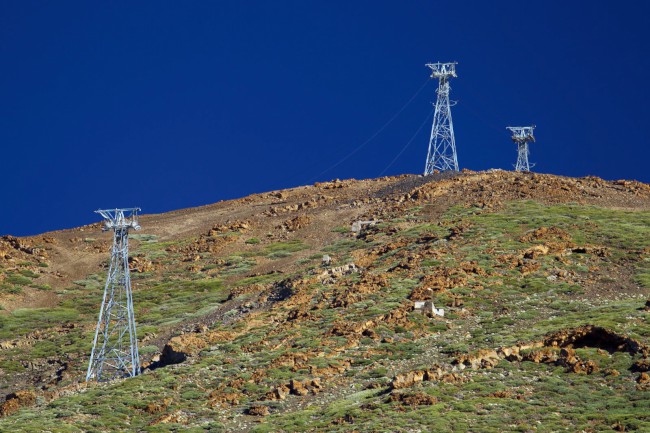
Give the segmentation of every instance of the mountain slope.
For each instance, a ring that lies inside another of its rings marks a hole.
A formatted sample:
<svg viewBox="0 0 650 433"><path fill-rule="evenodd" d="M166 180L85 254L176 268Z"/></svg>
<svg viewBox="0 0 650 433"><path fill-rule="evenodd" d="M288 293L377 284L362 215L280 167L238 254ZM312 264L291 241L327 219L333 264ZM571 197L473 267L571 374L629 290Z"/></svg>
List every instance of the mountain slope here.
<svg viewBox="0 0 650 433"><path fill-rule="evenodd" d="M193 428L197 431L520 431L650 429L648 360L650 328L645 307L650 285L650 186L636 182L495 171L338 181L261 194L207 206L140 218L143 230L131 236L134 297L144 375L110 384L82 384L102 290L111 239L99 224L27 238L4 237L0 242L0 327L0 386L8 396L1 409L0 429L31 431L170 431ZM414 310L414 302L429 299L446 310L444 317L424 315ZM357 221L374 221L360 232L350 231ZM323 266L322 255L330 255L333 263Z"/></svg>

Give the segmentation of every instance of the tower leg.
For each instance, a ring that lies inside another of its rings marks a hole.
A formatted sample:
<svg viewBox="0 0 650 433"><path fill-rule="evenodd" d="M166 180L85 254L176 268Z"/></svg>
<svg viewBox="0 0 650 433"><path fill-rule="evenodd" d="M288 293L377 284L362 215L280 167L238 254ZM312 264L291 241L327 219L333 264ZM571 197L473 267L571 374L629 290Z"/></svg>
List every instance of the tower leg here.
<svg viewBox="0 0 650 433"><path fill-rule="evenodd" d="M424 175L430 175L436 170L443 171L459 171L454 134L449 98L450 88L449 81L444 77L440 79L438 88L433 121Z"/></svg>
<svg viewBox="0 0 650 433"><path fill-rule="evenodd" d="M111 256L111 261L105 287L87 373L86 380L106 381L122 377L131 377L140 373L139 353L138 348L128 261L128 229L124 227L116 227L114 231L114 238Z"/></svg>
<svg viewBox="0 0 650 433"><path fill-rule="evenodd" d="M518 157L517 162L515 168L516 171L530 171L530 166L528 161L528 157L529 151L527 142L523 142L518 144Z"/></svg>

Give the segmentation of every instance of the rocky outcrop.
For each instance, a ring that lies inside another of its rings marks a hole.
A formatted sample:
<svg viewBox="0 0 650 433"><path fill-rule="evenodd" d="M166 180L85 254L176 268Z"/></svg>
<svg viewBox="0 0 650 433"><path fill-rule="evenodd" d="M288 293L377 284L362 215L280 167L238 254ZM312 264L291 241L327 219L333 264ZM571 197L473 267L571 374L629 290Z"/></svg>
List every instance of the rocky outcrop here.
<svg viewBox="0 0 650 433"><path fill-rule="evenodd" d="M591 325L587 325L579 327L561 330L547 335L543 341L517 345L510 347L502 347L495 350L487 349L482 349L470 354L459 355L452 363L462 368L481 369L487 369L495 367L501 360L514 361L525 361L552 364L565 367L567 372L582 374L592 374L600 370L598 366L594 361L580 359L576 354L574 348L587 347L593 347L613 352L620 351L629 353L633 355L640 353L647 357L648 347L633 339L616 333L608 329ZM643 359L636 362L632 368L642 372L647 366Z"/></svg>
<svg viewBox="0 0 650 433"><path fill-rule="evenodd" d="M239 404L242 397L242 395L238 393L228 392L224 392L221 390L215 390L209 394L209 402L210 406L217 406L222 407L235 406Z"/></svg>
<svg viewBox="0 0 650 433"><path fill-rule="evenodd" d="M389 400L392 402L396 402L406 406L415 407L425 405L430 405L437 404L439 400L435 397L421 392L417 392L415 393L392 393Z"/></svg>
<svg viewBox="0 0 650 433"><path fill-rule="evenodd" d="M149 414L154 414L161 413L167 410L172 401L172 398L166 398L161 401L158 401L150 403L145 407L144 411Z"/></svg>
<svg viewBox="0 0 650 433"><path fill-rule="evenodd" d="M392 380L390 385L391 389L400 389L410 387L418 383L425 381L425 376L427 381L429 379L428 372L421 370L416 370L396 375Z"/></svg>
<svg viewBox="0 0 650 433"><path fill-rule="evenodd" d="M257 416L267 416L270 414L269 407L264 405L253 405L248 408L246 412L248 415Z"/></svg>
<svg viewBox="0 0 650 433"><path fill-rule="evenodd" d="M336 322L330 331L331 335L352 337L361 335L367 330L375 328L382 323L397 325L405 324L407 321L407 313L412 310L414 306L409 306L403 305L393 310L388 313L369 320L357 322L343 321Z"/></svg>
<svg viewBox="0 0 650 433"><path fill-rule="evenodd" d="M445 371L442 367L435 365L427 369L410 371L394 376L389 385L390 389L393 390L401 389L411 387L419 383L426 381L439 381L447 383L461 383L466 382L470 379L454 371Z"/></svg>
<svg viewBox="0 0 650 433"><path fill-rule="evenodd" d="M160 355L153 358L149 364L142 366L146 369L154 369L184 362L190 357L194 356L203 349L211 344L221 341L227 341L233 338L233 334L221 331L209 331L203 326L200 325L195 327L194 332L185 333L171 338L165 345Z"/></svg>
<svg viewBox="0 0 650 433"><path fill-rule="evenodd" d="M529 231L519 238L520 242L528 243L536 241L551 240L562 240L567 241L571 240L571 235L563 229L556 227L542 227Z"/></svg>
<svg viewBox="0 0 650 433"><path fill-rule="evenodd" d="M503 203L511 200L532 199L543 201L547 203L560 203L575 202L587 204L596 204L605 202L611 205L625 207L630 200L645 199L650 196L650 186L636 181L622 181L608 182L601 179L590 177L578 179L535 173L518 173L498 171L477 173L468 171L463 176L426 183L415 188L400 198L398 201L422 204L431 202L442 197L452 198L461 203L468 203L475 207L492 209L499 208Z"/></svg>
<svg viewBox="0 0 650 433"><path fill-rule="evenodd" d="M640 360L638 360L632 365L631 370L631 371L636 372L646 372L650 371L650 359L646 358Z"/></svg>
<svg viewBox="0 0 650 433"><path fill-rule="evenodd" d="M611 353L619 351L628 353L632 355L641 353L644 357L650 355L650 348L646 345L636 340L602 327L591 325L587 325L574 328L561 330L547 335L544 340L544 345L552 347L566 347L570 346L574 348L587 347L599 348L607 351Z"/></svg>
<svg viewBox="0 0 650 433"><path fill-rule="evenodd" d="M171 423L178 424L184 424L187 422L188 418L187 414L181 410L177 410L169 414L163 415L149 423L150 426L154 426L160 424L167 424Z"/></svg>
<svg viewBox="0 0 650 433"><path fill-rule="evenodd" d="M359 272L359 269L355 263L351 263L337 267L328 269L322 272L318 277L323 284L331 284L335 282L337 278L354 273Z"/></svg>
<svg viewBox="0 0 650 433"><path fill-rule="evenodd" d="M138 273L150 272L156 269L156 266L149 260L148 260L143 256L130 256L128 259L129 263L129 267L130 271Z"/></svg>
<svg viewBox="0 0 650 433"><path fill-rule="evenodd" d="M279 227L291 232L293 232L306 227L311 223L311 218L306 215L300 215L293 218L287 220Z"/></svg>
<svg viewBox="0 0 650 433"><path fill-rule="evenodd" d="M388 280L385 275L380 275L364 274L359 282L354 283L351 287L345 287L334 291L333 299L330 305L334 308L346 308L351 305L364 299L368 295L375 293L387 287L388 287Z"/></svg>
<svg viewBox="0 0 650 433"><path fill-rule="evenodd" d="M390 389L401 389L410 387L425 381L463 381L468 379L458 374L455 370L468 368L473 370L494 368L500 361L545 363L565 367L566 371L578 374L592 374L599 371L599 367L594 361L580 359L576 354L574 347L596 347L608 350L625 351L632 354L645 353L646 348L637 341L603 328L589 325L560 331L548 335L544 340L530 343L522 343L513 346L494 349L481 349L473 353L460 355L452 361L452 368L446 370L439 366L435 366L429 369L410 371L396 375L390 383ZM632 368L636 371L643 371L642 376L649 366L646 359L638 361Z"/></svg>
<svg viewBox="0 0 650 433"><path fill-rule="evenodd" d="M32 406L36 403L36 393L33 391L27 390L23 390L7 395L6 400L0 407L0 417L5 417L17 412L20 408Z"/></svg>
<svg viewBox="0 0 650 433"><path fill-rule="evenodd" d="M220 224L214 225L210 231L208 232L208 236L212 237L220 235L226 233L243 233L249 230L251 226L249 221L235 221L233 222L228 222L225 224Z"/></svg>
<svg viewBox="0 0 650 433"><path fill-rule="evenodd" d="M289 383L279 385L265 395L264 400L274 401L285 400L289 395L302 396L309 394L317 394L322 390L321 379L319 378L315 378L311 379L306 379L302 381L293 378Z"/></svg>

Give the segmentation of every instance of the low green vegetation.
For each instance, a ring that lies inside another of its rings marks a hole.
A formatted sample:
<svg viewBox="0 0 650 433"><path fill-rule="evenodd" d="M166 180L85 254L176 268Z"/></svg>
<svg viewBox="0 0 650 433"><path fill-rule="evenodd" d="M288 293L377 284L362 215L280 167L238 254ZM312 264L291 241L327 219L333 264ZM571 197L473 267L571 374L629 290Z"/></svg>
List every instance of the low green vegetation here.
<svg viewBox="0 0 650 433"><path fill-rule="evenodd" d="M590 375L567 372L565 366L501 360L494 369L459 370L445 380L419 383L401 390L391 390L388 385L394 375L439 365L452 373L452 361L460 354L539 340L551 332L587 324L600 326L649 344L650 332L644 298L630 288L633 281L650 289L650 214L568 204L548 206L532 201L516 201L493 213L474 207L453 207L435 221L427 220L428 204L408 210L408 214L385 219L367 238L352 238L346 225L334 228L330 244L314 251L301 240L267 243L253 237L236 241L243 251L220 255L203 251L187 262L169 244L147 235L136 238L138 254L173 265L156 272L134 275L134 297L139 336L176 334L210 316L209 333L192 334L196 339L211 338L184 363L162 367L132 379L91 387L86 392L65 396L0 420L0 431L20 428L24 431L197 431L305 432L520 431L650 431L650 390L636 384L639 373L630 369L642 356L588 346L575 351L580 359L593 361L599 369ZM20 310L0 314L0 339L12 339L35 330L53 329L74 322L76 327L39 341L24 349L7 351L0 364L4 373L17 374L25 370L22 360L88 352L105 277L99 274L80 279L59 295L56 308ZM337 265L352 262L354 257L370 257L366 269L322 278L322 269L314 271L324 253L334 256ZM273 401L267 393L294 380L307 381L322 377L321 391ZM426 293L445 311L445 318L431 318L412 310L414 293L433 287ZM561 230L564 244L555 252L527 253L531 248L559 241L557 237L527 237L533 230L552 227ZM33 284L34 274L13 271L4 284L21 287ZM260 267L293 255L296 267L286 273ZM258 419L243 414L254 405L268 406L271 415ZM162 349L149 339L139 347L143 356L151 356ZM213 402L214 395L236 395L236 403ZM624 269L631 275L608 272ZM619 284L629 290L615 292Z"/></svg>
<svg viewBox="0 0 650 433"><path fill-rule="evenodd" d="M286 242L278 242L266 245L264 248L264 252L267 257L273 259L277 259L291 256L293 253L309 248L300 240L294 240Z"/></svg>

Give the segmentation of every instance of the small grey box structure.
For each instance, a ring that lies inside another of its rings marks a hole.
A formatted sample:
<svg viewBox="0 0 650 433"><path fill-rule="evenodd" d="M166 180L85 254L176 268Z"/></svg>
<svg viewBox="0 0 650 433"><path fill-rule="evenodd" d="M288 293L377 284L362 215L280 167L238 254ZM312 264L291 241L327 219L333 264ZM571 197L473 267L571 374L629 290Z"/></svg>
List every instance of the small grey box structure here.
<svg viewBox="0 0 650 433"><path fill-rule="evenodd" d="M428 300L426 301L415 301L414 308L417 311L419 311L429 316L438 315L436 316L444 317L444 309L440 308L436 308L432 300Z"/></svg>

